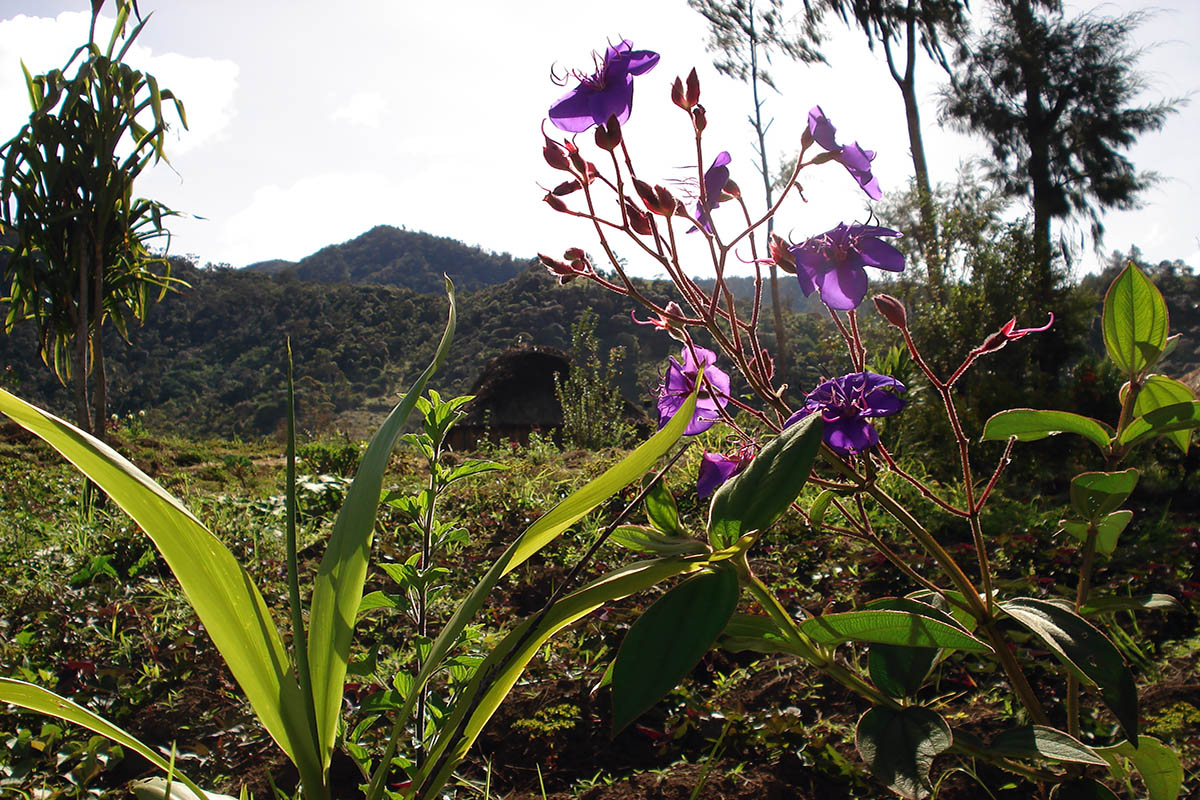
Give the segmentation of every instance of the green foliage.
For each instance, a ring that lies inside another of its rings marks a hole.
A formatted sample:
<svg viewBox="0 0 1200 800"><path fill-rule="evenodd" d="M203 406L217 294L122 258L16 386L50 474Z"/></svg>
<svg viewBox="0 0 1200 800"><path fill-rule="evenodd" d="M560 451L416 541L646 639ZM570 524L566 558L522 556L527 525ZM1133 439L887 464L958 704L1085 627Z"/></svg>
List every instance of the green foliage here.
<svg viewBox="0 0 1200 800"><path fill-rule="evenodd" d="M596 332L596 313L588 308L573 324L571 330L571 368L565 380L555 373L555 389L561 405L563 420L562 435L565 444L587 449L597 449L624 445L634 432L627 419L626 402L620 391L618 379L625 351L619 347L609 349L602 358Z"/></svg>

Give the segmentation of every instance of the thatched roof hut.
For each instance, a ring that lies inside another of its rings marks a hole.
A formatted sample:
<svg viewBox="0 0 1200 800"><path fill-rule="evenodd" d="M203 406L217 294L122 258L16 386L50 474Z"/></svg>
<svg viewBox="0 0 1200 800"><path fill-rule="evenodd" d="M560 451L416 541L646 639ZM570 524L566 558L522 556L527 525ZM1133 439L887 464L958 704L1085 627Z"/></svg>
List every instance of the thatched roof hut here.
<svg viewBox="0 0 1200 800"><path fill-rule="evenodd" d="M456 450L470 449L485 438L494 443L513 441L523 446L528 445L531 432L552 436L563 424L561 407L555 391L555 376L564 381L570 368L569 357L562 351L548 346L534 346L529 348L509 350L489 360L472 389L473 399L464 409L467 415L451 431L449 443Z"/></svg>

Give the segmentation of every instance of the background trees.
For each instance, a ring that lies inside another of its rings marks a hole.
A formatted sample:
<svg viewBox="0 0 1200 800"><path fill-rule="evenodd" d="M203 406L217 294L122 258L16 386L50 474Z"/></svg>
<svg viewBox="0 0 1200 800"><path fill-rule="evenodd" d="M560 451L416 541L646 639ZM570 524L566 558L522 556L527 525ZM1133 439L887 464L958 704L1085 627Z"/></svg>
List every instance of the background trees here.
<svg viewBox="0 0 1200 800"><path fill-rule="evenodd" d="M1137 171L1124 153L1142 134L1158 130L1178 105L1171 101L1134 105L1146 81L1136 69L1137 52L1130 43L1142 14L1108 17L1088 13L1068 20L1056 0L994 0L992 25L982 33L951 87L943 94L943 116L964 130L983 136L988 142L995 160L989 175L1007 196L1030 199L1033 219L1033 243L1039 272L1038 291L1047 296L1054 285L1051 221L1080 215L1089 219L1094 236L1102 234L1101 212L1107 209L1136 207L1140 193L1156 180L1156 176Z"/></svg>
<svg viewBox="0 0 1200 800"><path fill-rule="evenodd" d="M25 71L32 111L29 121L1 150L0 215L10 241L3 277L8 289L5 331L24 319L32 320L38 332L41 356L62 381L72 381L77 425L102 437L108 410L102 330L109 319L124 336L129 319L143 320L151 298L171 285L168 261L149 252L149 244L165 232L162 218L174 213L156 201L134 197L133 182L148 164L162 159L167 124L163 103L172 103L180 123L187 127L182 103L168 90L161 90L155 78L122 62L145 23L142 19L125 35L133 3L119 1L116 23L104 50L93 39L101 2L94 3L88 43L74 52L64 68L34 77Z"/></svg>

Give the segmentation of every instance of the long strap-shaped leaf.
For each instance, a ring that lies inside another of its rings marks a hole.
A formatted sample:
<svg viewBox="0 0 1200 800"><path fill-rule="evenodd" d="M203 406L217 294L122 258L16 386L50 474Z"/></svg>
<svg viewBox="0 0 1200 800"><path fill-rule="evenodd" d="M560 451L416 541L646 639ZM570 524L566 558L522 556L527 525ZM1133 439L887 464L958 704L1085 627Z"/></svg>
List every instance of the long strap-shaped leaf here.
<svg viewBox="0 0 1200 800"><path fill-rule="evenodd" d="M566 498L535 522L506 549L456 610L433 643L404 704L394 720L394 733L389 749L372 779L367 798L373 800L382 796L383 780L402 726L406 723L420 690L441 664L469 621L475 616L500 578L524 561L622 488L638 479L663 457L680 438L692 417L697 399L697 389L691 394L669 423L620 462L578 491Z"/></svg>
<svg viewBox="0 0 1200 800"><path fill-rule="evenodd" d="M672 577L702 569L707 562L705 556L675 557L635 563L609 573L562 599L544 617L529 619L509 633L477 668L474 678L456 699L450 715L444 723L423 770L413 779L413 786L418 788L418 798L434 797L466 754L484 726L516 683L528 663L546 641L560 630L604 604L646 589ZM536 622L538 626L530 631L530 626Z"/></svg>
<svg viewBox="0 0 1200 800"><path fill-rule="evenodd" d="M447 277L446 282L449 305L447 324L432 363L421 373L399 405L391 412L370 442L336 521L327 549L315 578L308 636L308 650L323 770L330 762L343 695L343 689L357 612L362 598L383 478L392 450L429 379L445 360L455 331L456 311L453 285Z"/></svg>
<svg viewBox="0 0 1200 800"><path fill-rule="evenodd" d="M203 798L207 795L155 751L132 735L85 708L44 688L22 681L0 677L0 702L8 703L85 727L137 753Z"/></svg>
<svg viewBox="0 0 1200 800"><path fill-rule="evenodd" d="M320 773L313 774L308 766L320 763L313 747L299 688L291 672L288 656L269 610L251 578L226 547L169 493L110 447L68 423L0 389L0 411L51 445L103 490L143 529L162 555L265 728L299 768L304 785L314 790L322 785Z"/></svg>

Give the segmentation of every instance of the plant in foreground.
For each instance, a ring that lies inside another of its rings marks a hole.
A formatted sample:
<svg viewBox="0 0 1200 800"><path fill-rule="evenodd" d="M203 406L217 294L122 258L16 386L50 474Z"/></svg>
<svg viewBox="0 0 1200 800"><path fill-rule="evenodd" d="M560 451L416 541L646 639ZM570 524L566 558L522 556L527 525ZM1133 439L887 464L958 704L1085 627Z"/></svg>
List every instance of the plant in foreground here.
<svg viewBox="0 0 1200 800"><path fill-rule="evenodd" d="M1110 554L1132 513L1119 509L1136 484L1137 470L1115 470L1133 447L1166 436L1183 449L1200 421L1200 404L1186 385L1150 371L1170 347L1165 306L1153 285L1132 265L1115 281L1105 303L1102 328L1110 359L1128 376L1116 427L1069 412L1020 409L1001 412L986 423L982 438L1005 443L1000 458L982 481L955 403L955 386L975 363L1009 343L1050 328L1018 328L1014 319L969 351L948 378L931 369L909 331L907 310L894 297L875 297L876 308L903 337L908 357L941 404L962 472L953 495L902 470L871 421L883 417L902 425L905 384L869 370L857 310L868 293L866 266L901 271L902 253L883 240L900 234L874 225L847 223L791 247L779 237L760 242L768 220L789 212L802 171L832 161L840 162L873 200L882 195L869 169L874 154L857 145L841 146L820 106L813 108L793 173L770 207L757 213L734 191L723 157L705 170L707 117L694 71L684 92L677 78L670 97L688 116L687 151L700 200L694 210L636 166L628 148L624 119L596 120L599 157L592 163L575 139L546 142L547 163L572 178L545 199L552 209L586 222L614 274L601 274L576 246L564 262L542 255L542 263L562 280L588 279L649 309L653 326L684 342L682 362L672 359L659 398L660 425L679 419L676 397L702 384L704 394L684 433L697 434L722 420L737 444L737 456L705 454L697 492L711 495L701 543L662 492L646 502L649 525L624 527L616 541L641 552L664 553L692 547L709 549L722 561L667 591L632 626L612 666L614 728L623 728L672 689L711 646L795 656L862 697L872 706L858 720L854 743L870 771L903 798L922 798L934 791L934 756L948 752L971 775L981 761L1049 790L1052 797L1111 797L1101 778L1121 781L1131 766L1140 773L1153 800L1175 798L1183 780L1176 754L1140 731L1133 673L1101 627L1097 607L1145 608L1170 606L1171 598L1095 598L1088 585L1096 556ZM1060 527L1083 543L1075 598L1009 596L1002 592L982 523L988 499L1012 462L1014 443L1064 432L1080 434L1101 448L1107 471L1078 475L1071 483L1071 516ZM850 611L827 613L786 605L751 569L747 554L767 526L788 510L846 540L869 545L912 587L907 596L878 598ZM818 293L847 349L851 372L816 386L798 409L789 404L759 332L764 264L795 272L805 294ZM934 667L954 652L990 663L1006 679L1016 713L1008 728L986 742L943 719L938 702L920 693ZM629 277L617 247L668 274L678 293L667 306L651 301ZM1041 666L1032 647L1051 653L1066 684L1065 703L1035 689L1027 672ZM970 542L966 564L920 521L928 511L955 519ZM1080 686L1089 686L1116 721L1113 731L1080 730ZM735 258L755 268L755 292L749 303L737 298L724 279ZM912 485L923 507L908 508L886 491L879 479L887 471ZM683 235L698 232L713 289L701 288ZM718 351L734 364L750 393L734 396L716 365ZM799 489L809 479L822 490L807 508L798 504ZM740 218L714 202L721 187L740 207ZM923 553L925 560L910 559L894 542L902 536ZM866 662L838 651L842 645L867 645ZM735 614L744 593L762 613Z"/></svg>

